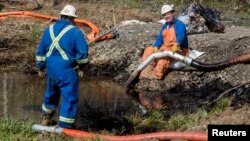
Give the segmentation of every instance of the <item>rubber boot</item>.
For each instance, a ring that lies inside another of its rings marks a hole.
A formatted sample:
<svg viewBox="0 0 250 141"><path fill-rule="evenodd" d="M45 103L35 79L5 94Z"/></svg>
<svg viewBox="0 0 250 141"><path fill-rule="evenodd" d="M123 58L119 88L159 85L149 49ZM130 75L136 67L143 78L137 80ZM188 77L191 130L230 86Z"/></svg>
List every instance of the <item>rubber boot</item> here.
<svg viewBox="0 0 250 141"><path fill-rule="evenodd" d="M44 116L42 120L41 124L45 126L51 126L53 124L52 117L48 116Z"/></svg>

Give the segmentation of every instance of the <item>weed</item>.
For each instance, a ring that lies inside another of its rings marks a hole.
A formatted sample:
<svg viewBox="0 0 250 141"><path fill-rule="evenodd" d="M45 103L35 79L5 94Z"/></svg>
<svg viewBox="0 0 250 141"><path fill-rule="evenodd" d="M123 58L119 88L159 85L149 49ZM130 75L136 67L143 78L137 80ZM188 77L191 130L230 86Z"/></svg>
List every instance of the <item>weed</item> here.
<svg viewBox="0 0 250 141"><path fill-rule="evenodd" d="M195 113L191 113L187 115L185 115L181 113L174 113L170 118L166 119L163 114L163 113L157 110L154 110L150 112L145 116L141 117L138 115L128 117L134 126L134 133L154 132L157 131L170 131L183 130L187 130L191 128L201 120L209 116L214 116L212 115L218 114L224 111L229 105L229 100L227 99L221 99L218 104L214 106L211 110L207 110L203 108L199 108Z"/></svg>
<svg viewBox="0 0 250 141"><path fill-rule="evenodd" d="M33 133L32 134L31 127L32 123L25 121L16 121L12 118L2 117L0 119L0 140L8 141L17 140L33 140L33 141L37 140Z"/></svg>
<svg viewBox="0 0 250 141"><path fill-rule="evenodd" d="M229 105L230 101L229 103L229 99L225 98L223 99L221 99L218 103L209 113L209 115L219 114L220 113L226 109Z"/></svg>

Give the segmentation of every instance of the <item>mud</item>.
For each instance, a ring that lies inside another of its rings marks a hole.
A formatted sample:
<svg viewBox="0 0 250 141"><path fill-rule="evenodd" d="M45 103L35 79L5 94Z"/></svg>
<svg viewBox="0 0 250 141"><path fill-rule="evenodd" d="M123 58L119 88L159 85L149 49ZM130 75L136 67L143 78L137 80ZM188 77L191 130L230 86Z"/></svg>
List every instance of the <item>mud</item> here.
<svg viewBox="0 0 250 141"><path fill-rule="evenodd" d="M144 48L152 44L160 29L161 24L155 22L160 19L158 14L149 10L117 9L113 9L105 3L101 5L90 3L71 3L76 5L80 9L79 13L79 17L84 17L100 26L103 32L109 31L115 25L120 34L118 38L95 43L90 46L90 63L85 70L86 75L93 76L107 76L112 77L115 82L124 84L132 72L137 68L140 63L140 59ZM213 106L212 102L222 93L228 89L246 82L250 80L250 70L249 61L245 64L237 64L219 71L207 72L203 72L187 66L184 70L170 70L164 80L150 80L144 79L137 82L131 90L135 94L139 97L142 104L148 108L152 108L163 109L166 115L169 116L174 112L187 113L194 112L199 108L204 107L209 109ZM34 54L41 34L43 29L49 22L34 21L27 19L10 19L1 21L0 52L0 60L1 70L17 70L37 74L32 68L35 66ZM188 35L190 47L199 51L207 52L206 54L196 60L206 63L215 63L227 60L240 55L250 53L250 28L240 23L240 27L233 22L224 22L225 26L225 33L217 33L211 32L200 34ZM249 107L250 99L249 95L250 91L249 85L245 85L228 93L223 97L229 97L231 102L231 109L238 109L245 106ZM44 13L55 16L65 3L64 2L52 8L48 7L37 12ZM121 26L119 22L130 19L136 19L147 23ZM3 11L13 11L13 9L6 7ZM97 9L101 10L97 13L93 12ZM248 117L244 117L246 121L249 122ZM29 10L29 8L24 8L21 10ZM20 10L19 6L14 10ZM114 14L116 18L116 22L114 22ZM207 102L208 100L210 104L203 104ZM245 110L249 112L249 108Z"/></svg>

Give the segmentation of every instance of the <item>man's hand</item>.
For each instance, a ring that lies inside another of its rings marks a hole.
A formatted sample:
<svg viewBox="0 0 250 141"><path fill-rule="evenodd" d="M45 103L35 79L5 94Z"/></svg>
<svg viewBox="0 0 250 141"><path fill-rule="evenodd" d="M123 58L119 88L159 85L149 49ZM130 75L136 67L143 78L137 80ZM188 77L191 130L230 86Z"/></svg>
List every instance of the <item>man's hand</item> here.
<svg viewBox="0 0 250 141"><path fill-rule="evenodd" d="M44 70L40 70L38 71L38 75L40 78L44 78L46 74Z"/></svg>
<svg viewBox="0 0 250 141"><path fill-rule="evenodd" d="M84 73L82 70L77 70L78 77L81 78L83 77Z"/></svg>
<svg viewBox="0 0 250 141"><path fill-rule="evenodd" d="M79 64L74 68L77 72L78 77L81 78L84 76L84 69L87 67L85 66L89 64L87 63L83 64Z"/></svg>
<svg viewBox="0 0 250 141"><path fill-rule="evenodd" d="M174 43L171 49L171 50L174 54L176 52L181 51L180 46L176 43Z"/></svg>
<svg viewBox="0 0 250 141"><path fill-rule="evenodd" d="M153 50L154 53L158 52L158 48L156 47L154 47Z"/></svg>

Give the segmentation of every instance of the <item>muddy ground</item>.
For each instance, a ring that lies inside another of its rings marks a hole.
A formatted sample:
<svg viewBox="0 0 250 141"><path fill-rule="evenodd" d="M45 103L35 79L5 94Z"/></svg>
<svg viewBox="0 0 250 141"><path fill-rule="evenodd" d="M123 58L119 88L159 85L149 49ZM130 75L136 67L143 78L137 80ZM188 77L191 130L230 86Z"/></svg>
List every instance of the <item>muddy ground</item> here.
<svg viewBox="0 0 250 141"><path fill-rule="evenodd" d="M249 63L243 64L237 64L221 70L209 72L204 72L187 66L184 70L171 70L163 80L150 80L144 79L135 84L133 93L138 95L143 105L150 109L154 108L163 109L169 117L173 112L183 113L183 114L195 112L197 109L202 107L207 109L211 109L219 96L230 98L231 105L227 109L218 115L203 119L192 130L203 130L204 126L211 123L222 124L250 124L250 111L249 107L250 99L250 85L244 85L225 94L221 95L225 91L235 86L248 82L250 79L250 68ZM123 85L133 71L137 68L140 63L140 58L143 52L144 47L151 45L155 39L161 25L157 22L160 18L159 13L154 10L142 10L127 8L123 6L117 7L112 6L107 3L74 2L72 3L79 11L78 13L79 17L84 18L98 25L103 33L110 30L115 24L119 33L119 37L113 39L95 43L90 46L90 63L85 71L86 75L99 76L106 76L114 78L115 81ZM0 60L1 70L8 71L16 70L36 74L36 72L32 69L35 65L34 54L43 30L49 23L48 21L43 21L27 18L10 18L5 20L1 20L0 35ZM240 26L232 21L223 22L226 26L225 33L216 33L212 32L201 34L188 35L190 47L199 51L207 52L206 54L196 60L205 63L215 63L227 60L241 55L250 53L250 28L246 26ZM59 16L57 14L66 3L65 1L54 7L49 3L44 7L34 11L37 8L35 4L26 3L21 5L19 4L11 5L8 3L2 3L3 7L1 12L23 10L27 10L53 16ZM142 21L146 24L138 24L122 26L121 21L133 19ZM226 20L231 19L227 15L223 15ZM236 22L241 24L241 21Z"/></svg>

